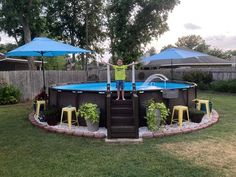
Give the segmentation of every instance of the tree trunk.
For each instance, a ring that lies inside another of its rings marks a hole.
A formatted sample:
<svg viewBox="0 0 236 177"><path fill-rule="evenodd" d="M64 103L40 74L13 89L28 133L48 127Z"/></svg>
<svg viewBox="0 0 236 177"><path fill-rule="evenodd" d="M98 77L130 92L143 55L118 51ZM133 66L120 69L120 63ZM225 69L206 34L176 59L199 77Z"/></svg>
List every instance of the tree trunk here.
<svg viewBox="0 0 236 177"><path fill-rule="evenodd" d="M31 41L31 33L29 25L29 19L28 21L27 17L23 17L22 19L22 23L24 35L24 42L27 43ZM28 64L29 70L33 70L37 69L35 67L34 61L34 57L28 57Z"/></svg>
<svg viewBox="0 0 236 177"><path fill-rule="evenodd" d="M29 21L29 17L32 4L32 0L29 0L27 6L28 4L27 8L27 12L25 14L23 11L22 16L22 24L24 36L24 42L27 43L31 41L31 33ZM34 62L34 57L28 57L28 64L29 70L35 70L36 68Z"/></svg>

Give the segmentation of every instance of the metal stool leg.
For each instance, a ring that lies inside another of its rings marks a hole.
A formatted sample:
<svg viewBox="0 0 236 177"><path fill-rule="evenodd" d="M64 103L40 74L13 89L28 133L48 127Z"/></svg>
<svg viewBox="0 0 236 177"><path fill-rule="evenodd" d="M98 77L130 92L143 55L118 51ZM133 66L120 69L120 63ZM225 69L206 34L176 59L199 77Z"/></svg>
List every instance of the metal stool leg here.
<svg viewBox="0 0 236 177"><path fill-rule="evenodd" d="M180 128L182 128L183 116L183 110L181 109L182 110L177 110L179 111L178 114L178 119Z"/></svg>
<svg viewBox="0 0 236 177"><path fill-rule="evenodd" d="M61 115L61 122L60 122L62 125L63 114L64 112L62 108Z"/></svg>
<svg viewBox="0 0 236 177"><path fill-rule="evenodd" d="M175 111L174 107L172 111L172 112L171 125L172 125L173 120Z"/></svg>

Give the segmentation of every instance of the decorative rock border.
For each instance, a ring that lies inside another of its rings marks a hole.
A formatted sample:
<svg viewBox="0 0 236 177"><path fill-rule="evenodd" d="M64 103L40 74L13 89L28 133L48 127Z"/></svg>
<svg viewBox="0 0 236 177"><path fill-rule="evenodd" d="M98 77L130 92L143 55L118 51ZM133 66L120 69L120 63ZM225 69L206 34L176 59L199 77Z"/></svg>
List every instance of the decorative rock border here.
<svg viewBox="0 0 236 177"><path fill-rule="evenodd" d="M202 129L206 128L211 126L219 121L219 117L218 113L214 110L212 110L211 118L209 119L206 114L201 122L202 123L190 123L184 122L182 128L180 128L176 125L171 126L167 125L161 129L155 132L148 131L147 127L140 127L139 132L139 137L142 138L157 138L176 135L188 133ZM107 137L107 133L105 128L99 128L99 130L95 132L92 132L88 131L86 127L81 127L77 128L74 126L72 126L72 129L68 129L66 124L58 125L54 126L50 126L46 123L45 122L41 122L35 117L34 116L34 112L33 112L29 114L29 119L33 125L42 129L49 132L56 133L64 134L73 136L82 137L86 137L99 139L103 139Z"/></svg>
<svg viewBox="0 0 236 177"><path fill-rule="evenodd" d="M143 133L141 132L139 136L145 138L158 138L167 136L171 136L176 135L188 133L203 129L204 129L211 126L219 121L219 117L218 113L214 110L212 110L211 117L212 118L208 118L207 115L205 115L200 123L190 123L184 122L182 128L176 127L172 127L169 125L167 125L163 128L155 132L148 131L146 127L142 127L139 129L145 129L140 131L143 131Z"/></svg>

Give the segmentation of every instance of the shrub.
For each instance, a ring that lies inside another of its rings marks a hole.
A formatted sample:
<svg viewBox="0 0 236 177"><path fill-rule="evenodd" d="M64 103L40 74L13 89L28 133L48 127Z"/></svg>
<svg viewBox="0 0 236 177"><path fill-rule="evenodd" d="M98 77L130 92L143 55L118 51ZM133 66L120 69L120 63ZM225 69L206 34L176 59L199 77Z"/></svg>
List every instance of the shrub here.
<svg viewBox="0 0 236 177"><path fill-rule="evenodd" d="M169 114L169 110L165 105L164 103L160 103L156 102L153 100L149 100L147 106L146 117L145 117L147 120L148 129L152 131L156 131L159 127L161 124L165 124L166 122L167 117ZM160 110L160 123L158 123L157 113L157 110Z"/></svg>
<svg viewBox="0 0 236 177"><path fill-rule="evenodd" d="M215 81L211 83L211 89L214 91L225 92L236 93L236 80L231 80L227 81Z"/></svg>
<svg viewBox="0 0 236 177"><path fill-rule="evenodd" d="M80 116L87 120L91 121L93 123L98 123L99 121L99 109L97 105L98 104L88 103L84 103L86 104L81 105L78 111Z"/></svg>
<svg viewBox="0 0 236 177"><path fill-rule="evenodd" d="M191 72L185 73L183 77L183 80L196 83L197 84L198 84L199 89L200 89L204 90L209 89L210 84L213 80L212 74L210 73L203 72L199 71L193 71Z"/></svg>
<svg viewBox="0 0 236 177"><path fill-rule="evenodd" d="M2 85L4 86L0 86L0 104L14 104L19 102L20 100L21 94L19 90L20 89L18 89L11 85Z"/></svg>

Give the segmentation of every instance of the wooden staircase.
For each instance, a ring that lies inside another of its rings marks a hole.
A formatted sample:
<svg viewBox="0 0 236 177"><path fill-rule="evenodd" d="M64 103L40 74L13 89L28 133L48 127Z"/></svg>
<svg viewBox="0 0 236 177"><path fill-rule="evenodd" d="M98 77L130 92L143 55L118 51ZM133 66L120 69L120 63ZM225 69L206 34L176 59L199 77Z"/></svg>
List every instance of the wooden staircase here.
<svg viewBox="0 0 236 177"><path fill-rule="evenodd" d="M127 99L123 101L124 100L115 100L116 97L113 97L107 100L107 121L108 127L107 125L108 131L108 139L117 138L138 138L138 108L135 106L138 106L138 99L137 95L133 95L125 98L127 98Z"/></svg>

